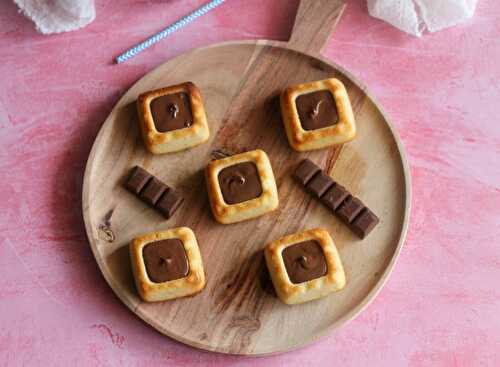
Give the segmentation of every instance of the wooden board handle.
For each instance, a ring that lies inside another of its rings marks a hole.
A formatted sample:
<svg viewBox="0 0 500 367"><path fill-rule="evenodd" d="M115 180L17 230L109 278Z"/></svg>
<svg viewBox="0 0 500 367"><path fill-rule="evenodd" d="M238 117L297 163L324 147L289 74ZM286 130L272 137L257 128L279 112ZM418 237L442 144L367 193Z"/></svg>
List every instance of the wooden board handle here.
<svg viewBox="0 0 500 367"><path fill-rule="evenodd" d="M333 33L334 29L342 14L346 5L343 0L301 0L296 17L289 44L293 47L309 53L320 53Z"/></svg>

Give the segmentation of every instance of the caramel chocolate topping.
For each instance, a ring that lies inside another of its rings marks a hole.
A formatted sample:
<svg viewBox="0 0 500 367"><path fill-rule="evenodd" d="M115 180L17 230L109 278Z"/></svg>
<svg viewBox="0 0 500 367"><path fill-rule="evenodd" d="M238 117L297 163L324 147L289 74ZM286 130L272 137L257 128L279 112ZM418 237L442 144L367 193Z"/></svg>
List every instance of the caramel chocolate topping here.
<svg viewBox="0 0 500 367"><path fill-rule="evenodd" d="M150 106L153 119L156 129L160 132L165 132L185 128L191 126L193 122L193 118L192 113L189 96L187 93L181 92L179 93L169 94L153 99Z"/></svg>
<svg viewBox="0 0 500 367"><path fill-rule="evenodd" d="M301 124L304 130L315 130L336 124L338 121L338 114L336 104L332 94L329 90L323 90L305 94L299 95L296 100L296 104L297 110Z"/></svg>
<svg viewBox="0 0 500 367"><path fill-rule="evenodd" d="M150 243L144 247L143 252L144 261L147 273L150 280L156 283L161 283L186 277L189 271L189 264L183 244L179 239L167 239Z"/></svg>
<svg viewBox="0 0 500 367"><path fill-rule="evenodd" d="M256 165L252 162L243 162L225 168L221 170L218 176L219 185L225 202L228 204L235 204L250 200L259 197L262 193L262 189L260 179Z"/></svg>
<svg viewBox="0 0 500 367"><path fill-rule="evenodd" d="M310 240L291 245L283 250L282 255L286 270L292 283L301 283L324 276L327 272L327 266L325 257L322 249L318 242L314 240Z"/></svg>

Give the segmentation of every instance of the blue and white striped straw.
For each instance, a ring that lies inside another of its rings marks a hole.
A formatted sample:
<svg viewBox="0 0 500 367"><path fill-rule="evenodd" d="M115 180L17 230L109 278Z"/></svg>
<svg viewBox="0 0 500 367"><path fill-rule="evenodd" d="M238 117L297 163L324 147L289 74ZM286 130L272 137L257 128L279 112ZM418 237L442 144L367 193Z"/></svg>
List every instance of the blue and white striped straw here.
<svg viewBox="0 0 500 367"><path fill-rule="evenodd" d="M177 21L158 33L154 35L137 45L129 49L115 59L116 63L122 63L148 48L162 39L166 37L170 34L187 25L193 21L197 18L205 14L211 10L222 4L226 0L212 0L199 8L193 12Z"/></svg>

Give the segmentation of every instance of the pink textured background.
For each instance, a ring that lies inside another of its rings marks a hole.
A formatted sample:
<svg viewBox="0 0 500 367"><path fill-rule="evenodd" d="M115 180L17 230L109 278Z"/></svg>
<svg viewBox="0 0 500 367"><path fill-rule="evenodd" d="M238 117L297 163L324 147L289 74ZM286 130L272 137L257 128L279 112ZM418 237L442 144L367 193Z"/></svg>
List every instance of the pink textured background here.
<svg viewBox="0 0 500 367"><path fill-rule="evenodd" d="M0 2L0 275L0 364L38 366L119 366L123 365L278 366L329 365L360 366L499 366L500 358L500 1L480 0L476 16L466 24L416 40L368 16L363 0L352 1L324 55L349 69L369 86L391 115L407 149L413 177L413 211L407 243L390 280L372 305L362 315L334 335L302 350L263 359L249 359L200 352L163 337L144 324L123 306L101 277L86 240L80 207L83 169L94 138L113 105L134 81L159 64L189 49L231 39L269 38L285 40L289 34L298 1L233 0L127 64L116 66L109 63L114 55L200 4L202 0L178 1L97 1L97 20L81 31L51 36L37 35L31 22L18 14L11 1Z"/></svg>

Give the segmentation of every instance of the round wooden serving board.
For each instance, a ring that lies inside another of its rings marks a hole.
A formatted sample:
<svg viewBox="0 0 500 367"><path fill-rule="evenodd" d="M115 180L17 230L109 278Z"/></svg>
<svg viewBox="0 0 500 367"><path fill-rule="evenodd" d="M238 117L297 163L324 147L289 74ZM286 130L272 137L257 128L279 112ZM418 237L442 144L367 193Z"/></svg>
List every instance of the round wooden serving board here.
<svg viewBox="0 0 500 367"><path fill-rule="evenodd" d="M265 41L231 42L195 50L167 62L143 77L119 101L103 125L95 142L86 167L83 192L83 211L89 242L104 277L118 296L134 313L163 334L195 347L225 353L259 355L289 350L306 344L339 327L359 313L375 296L388 276L402 247L408 225L410 201L410 174L401 143L394 129L378 105L359 82L340 67L317 56L329 37L344 7L341 2L333 0L302 0L291 39L288 43ZM338 248L349 280L345 289L322 299L304 304L291 306L281 303L275 295L264 263L262 250L266 243L282 236L318 226L328 229ZM200 246L207 278L206 288L195 296L166 302L142 303L135 291L127 245L138 234L187 225L195 232ZM308 153L296 153L288 144L280 116L278 95L287 85L323 79L336 76L345 83L354 108L358 132L356 138L345 146ZM236 153L261 148L270 156L279 192L280 206L276 211L256 219L232 225L218 224L212 217L206 192L203 171L215 149L224 149ZM139 134L135 100L141 92L191 80L200 88L204 98L211 134L210 141L200 146L183 152L153 156L145 150ZM307 156L322 167L377 214L382 221L365 240L360 240L321 204L301 188L291 177L298 162ZM140 165L169 185L178 188L185 198L184 204L169 221L124 189L123 180L134 165ZM108 224L112 232L103 229Z"/></svg>

